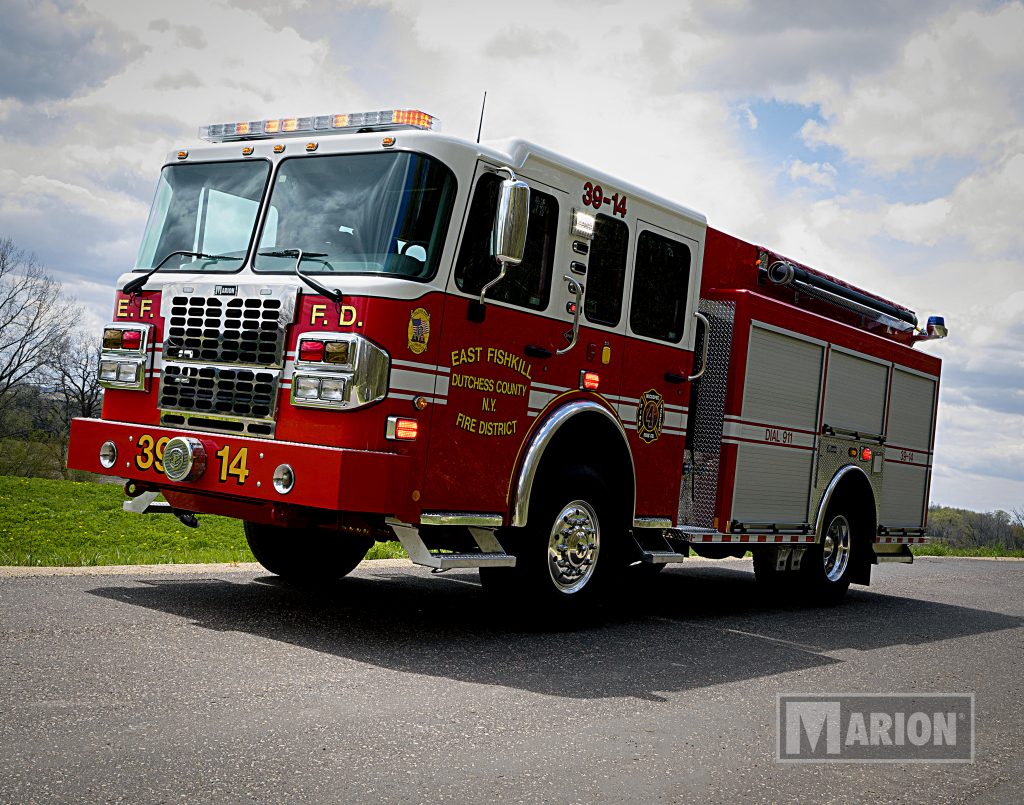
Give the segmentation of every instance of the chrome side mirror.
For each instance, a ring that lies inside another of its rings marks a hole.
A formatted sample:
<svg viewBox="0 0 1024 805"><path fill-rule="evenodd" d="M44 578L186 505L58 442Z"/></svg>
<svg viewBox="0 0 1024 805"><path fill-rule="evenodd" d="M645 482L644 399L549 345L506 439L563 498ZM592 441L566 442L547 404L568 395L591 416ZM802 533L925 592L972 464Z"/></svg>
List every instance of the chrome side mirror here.
<svg viewBox="0 0 1024 805"><path fill-rule="evenodd" d="M497 277L484 285L480 292L479 303L484 304L487 291L503 279L508 268L519 264L524 258L530 205L530 190L528 185L517 177L510 168L501 168L511 176L501 183L491 241L493 256L502 265Z"/></svg>

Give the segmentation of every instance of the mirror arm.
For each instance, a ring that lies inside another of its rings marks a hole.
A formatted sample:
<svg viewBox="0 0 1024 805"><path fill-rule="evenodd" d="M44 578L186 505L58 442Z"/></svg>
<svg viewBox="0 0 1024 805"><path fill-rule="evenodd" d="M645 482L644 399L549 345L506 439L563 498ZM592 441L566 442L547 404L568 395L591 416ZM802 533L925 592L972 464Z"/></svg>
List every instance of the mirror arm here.
<svg viewBox="0 0 1024 805"><path fill-rule="evenodd" d="M501 281L505 277L508 266L506 262L501 261L501 268L499 274L492 280L484 285L481 289L479 296L479 304L484 305L486 295L489 289Z"/></svg>

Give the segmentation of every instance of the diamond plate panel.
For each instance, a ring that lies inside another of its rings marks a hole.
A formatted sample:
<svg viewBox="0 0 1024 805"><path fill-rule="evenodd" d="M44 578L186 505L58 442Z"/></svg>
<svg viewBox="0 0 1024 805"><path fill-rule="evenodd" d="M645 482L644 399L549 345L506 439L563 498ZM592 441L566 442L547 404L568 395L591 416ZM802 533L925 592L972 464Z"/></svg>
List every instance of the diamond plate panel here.
<svg viewBox="0 0 1024 805"><path fill-rule="evenodd" d="M685 465L680 495L677 523L683 525L712 528L719 477L721 444L723 430L725 401L731 357L736 303L730 301L700 300L698 308L709 320L710 326L707 333L701 328L695 346L695 354L700 354L703 348L703 338L709 337L708 361L704 374L697 384L695 399L691 401L690 422L687 433L687 447L684 454Z"/></svg>
<svg viewBox="0 0 1024 805"><path fill-rule="evenodd" d="M847 464L861 467L867 474L874 494L875 512L877 519L881 499L884 462L884 448L875 441L856 441L851 439L826 436L820 436L816 459L815 482L812 492L808 520L812 525L816 524L818 510L823 494L838 470ZM859 451L864 447L870 448L873 454L873 461L861 461L848 455L848 450L852 447ZM875 465L881 467L877 473L872 470Z"/></svg>

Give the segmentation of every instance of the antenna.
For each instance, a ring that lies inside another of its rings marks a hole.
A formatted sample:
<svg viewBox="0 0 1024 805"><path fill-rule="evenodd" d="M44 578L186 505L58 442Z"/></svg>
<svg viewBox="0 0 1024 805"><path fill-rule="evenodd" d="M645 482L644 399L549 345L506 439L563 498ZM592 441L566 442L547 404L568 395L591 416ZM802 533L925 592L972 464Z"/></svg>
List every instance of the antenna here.
<svg viewBox="0 0 1024 805"><path fill-rule="evenodd" d="M478 143L480 142L484 117L484 113L486 105L487 92L484 90L477 136L476 141Z"/></svg>

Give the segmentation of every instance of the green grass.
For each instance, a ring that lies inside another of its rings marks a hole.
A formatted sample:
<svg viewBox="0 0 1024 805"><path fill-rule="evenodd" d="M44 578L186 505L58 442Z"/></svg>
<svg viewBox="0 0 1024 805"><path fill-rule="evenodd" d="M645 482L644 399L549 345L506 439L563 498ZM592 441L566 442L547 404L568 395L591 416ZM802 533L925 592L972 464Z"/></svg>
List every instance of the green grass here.
<svg viewBox="0 0 1024 805"><path fill-rule="evenodd" d="M240 521L209 515L199 515L200 528L191 530L170 515L139 515L122 512L121 505L125 498L120 486L114 485L0 476L0 565L67 566L179 563L250 562L255 561L246 544ZM398 543L376 543L366 558L373 559L406 556Z"/></svg>
<svg viewBox="0 0 1024 805"><path fill-rule="evenodd" d="M928 544L912 546L912 551L915 556L947 556L970 557L1001 557L1024 558L1024 550L992 547L964 547L952 546L943 542L934 542Z"/></svg>

